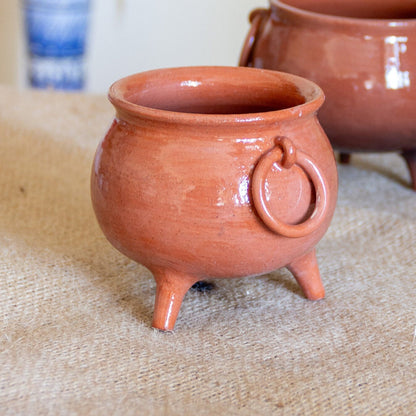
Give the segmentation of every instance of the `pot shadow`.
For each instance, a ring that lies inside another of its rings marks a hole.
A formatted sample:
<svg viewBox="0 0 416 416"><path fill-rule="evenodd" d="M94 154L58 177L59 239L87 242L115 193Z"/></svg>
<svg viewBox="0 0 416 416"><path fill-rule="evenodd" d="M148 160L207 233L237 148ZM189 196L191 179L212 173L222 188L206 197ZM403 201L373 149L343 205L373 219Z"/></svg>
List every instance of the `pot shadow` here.
<svg viewBox="0 0 416 416"><path fill-rule="evenodd" d="M290 272L287 268L283 267L263 276L274 283L278 287L283 289L284 291L289 292L297 296L306 300L307 299L298 283L295 278Z"/></svg>
<svg viewBox="0 0 416 416"><path fill-rule="evenodd" d="M338 162L342 167L351 166L363 170L376 173L388 179L393 181L406 188L412 188L412 184L410 180L410 173L407 167L405 160L401 154L396 152L388 152L384 153L352 153L350 159L347 163ZM393 170L392 167L392 157L394 157ZM388 158L390 163L383 163ZM338 153L337 159L339 162L340 158Z"/></svg>

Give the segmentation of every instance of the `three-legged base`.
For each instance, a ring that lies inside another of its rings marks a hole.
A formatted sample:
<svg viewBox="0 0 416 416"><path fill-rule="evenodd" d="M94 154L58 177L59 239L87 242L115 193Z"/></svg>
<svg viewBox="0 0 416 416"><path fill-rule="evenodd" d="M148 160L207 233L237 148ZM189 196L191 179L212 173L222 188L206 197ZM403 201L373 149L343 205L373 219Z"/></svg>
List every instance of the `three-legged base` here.
<svg viewBox="0 0 416 416"><path fill-rule="evenodd" d="M153 318L152 327L164 331L173 331L178 314L184 297L188 290L200 279L193 276L188 275L169 270L163 270L159 271L153 271L153 274L156 281L156 293Z"/></svg>
<svg viewBox="0 0 416 416"><path fill-rule="evenodd" d="M291 262L287 267L293 275L301 288L306 298L310 300L318 300L324 298L325 294L325 290L322 283L318 266L315 248L312 251Z"/></svg>
<svg viewBox="0 0 416 416"><path fill-rule="evenodd" d="M187 292L200 278L169 270L158 270L153 272L156 283L156 294L152 327L164 331L172 331L174 327L184 297ZM314 250L293 261L287 267L292 273L303 291L306 298L312 300L322 299L325 294L324 288L322 284L316 258L315 250Z"/></svg>
<svg viewBox="0 0 416 416"><path fill-rule="evenodd" d="M341 152L339 155L339 162L342 164L349 164L351 159L351 154L349 153L345 153Z"/></svg>
<svg viewBox="0 0 416 416"><path fill-rule="evenodd" d="M412 189L416 192L416 150L409 150L407 151L403 151L402 154L407 164L410 173L412 185Z"/></svg>

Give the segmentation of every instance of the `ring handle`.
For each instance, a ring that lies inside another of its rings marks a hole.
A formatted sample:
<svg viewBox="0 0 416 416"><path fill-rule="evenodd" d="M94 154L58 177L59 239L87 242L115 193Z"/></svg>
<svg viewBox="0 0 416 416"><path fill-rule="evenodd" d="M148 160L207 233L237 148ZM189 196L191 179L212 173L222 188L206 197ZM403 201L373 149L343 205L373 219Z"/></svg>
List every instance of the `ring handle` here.
<svg viewBox="0 0 416 416"><path fill-rule="evenodd" d="M286 137L278 137L275 142L276 146L263 155L254 170L252 178L252 195L255 209L262 220L272 231L285 237L296 238L305 236L317 230L324 220L328 207L328 186L324 176L315 163L310 157L301 151L295 148L291 140ZM295 164L305 171L311 180L315 189L316 197L315 207L311 215L304 222L297 224L288 224L283 222L274 216L270 211L266 195L266 178L274 163L278 163L283 169L289 169Z"/></svg>
<svg viewBox="0 0 416 416"><path fill-rule="evenodd" d="M239 61L239 66L248 66L249 62L252 52L258 33L259 29L264 17L268 15L270 11L267 9L261 8L257 8L250 13L249 19L251 26L247 35L245 39Z"/></svg>

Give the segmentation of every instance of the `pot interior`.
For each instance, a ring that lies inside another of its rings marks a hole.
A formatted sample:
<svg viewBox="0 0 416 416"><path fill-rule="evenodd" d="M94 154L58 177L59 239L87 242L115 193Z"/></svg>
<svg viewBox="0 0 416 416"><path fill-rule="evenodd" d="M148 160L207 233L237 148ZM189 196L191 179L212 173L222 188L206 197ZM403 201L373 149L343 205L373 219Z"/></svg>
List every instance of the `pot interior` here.
<svg viewBox="0 0 416 416"><path fill-rule="evenodd" d="M317 13L342 17L360 18L367 19L386 19L390 20L405 19L416 19L416 2L413 0L280 0L276 2L300 9Z"/></svg>
<svg viewBox="0 0 416 416"><path fill-rule="evenodd" d="M137 105L153 109L183 113L221 115L260 113L286 109L303 104L314 97L317 93L302 93L298 85L289 81L283 76L263 74L256 72L230 70L218 71L196 71L188 70L156 73L152 76L133 78L124 87L124 100Z"/></svg>

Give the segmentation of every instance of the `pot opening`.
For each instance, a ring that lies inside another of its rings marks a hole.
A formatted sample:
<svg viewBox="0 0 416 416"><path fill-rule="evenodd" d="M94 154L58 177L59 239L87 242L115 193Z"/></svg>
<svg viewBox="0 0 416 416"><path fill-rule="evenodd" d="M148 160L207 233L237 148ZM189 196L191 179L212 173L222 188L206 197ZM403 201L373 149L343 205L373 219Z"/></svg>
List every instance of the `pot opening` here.
<svg viewBox="0 0 416 416"><path fill-rule="evenodd" d="M341 17L369 19L386 19L390 20L411 19L416 19L416 3L412 0L339 0L321 0L317 1L305 0L279 0L280 3L300 9L311 12Z"/></svg>
<svg viewBox="0 0 416 416"><path fill-rule="evenodd" d="M232 115L260 113L282 110L303 104L308 100L301 93L296 85L286 82L278 82L275 78L268 81L260 80L256 82L248 82L248 80L228 80L203 77L198 77L185 79L159 79L154 82L149 82L130 89L123 98L133 104L153 109L167 111L192 114L219 115Z"/></svg>

